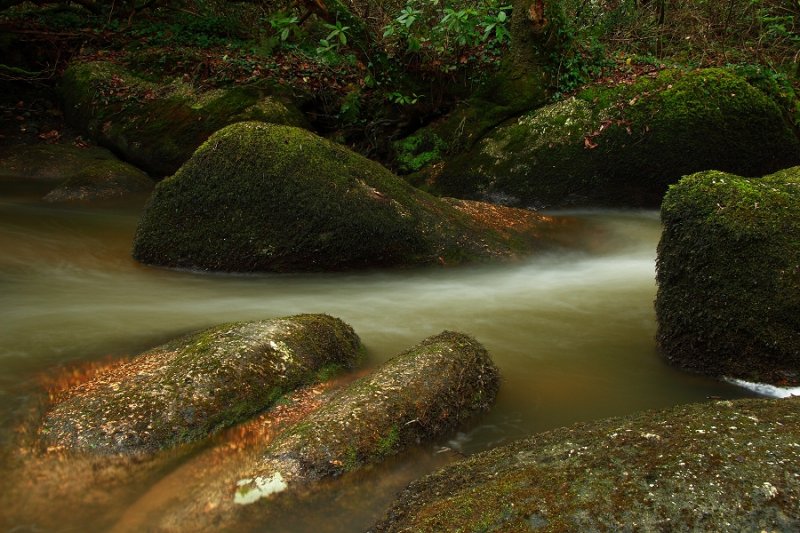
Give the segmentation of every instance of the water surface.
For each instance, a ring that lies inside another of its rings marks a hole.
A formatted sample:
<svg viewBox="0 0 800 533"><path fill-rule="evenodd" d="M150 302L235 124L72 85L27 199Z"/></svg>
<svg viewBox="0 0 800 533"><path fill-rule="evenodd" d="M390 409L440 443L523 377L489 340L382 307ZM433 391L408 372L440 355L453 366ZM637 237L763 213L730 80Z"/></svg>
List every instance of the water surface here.
<svg viewBox="0 0 800 533"><path fill-rule="evenodd" d="M731 385L677 371L663 364L655 350L654 261L660 226L657 212L590 211L571 213L591 229L575 235L577 249L540 255L524 261L501 265L356 273L287 275L221 275L174 271L138 265L129 255L140 206L89 209L50 206L40 203L36 194L8 192L0 198L0 443L8 447L21 410L39 393L40 376L82 362L136 353L185 332L226 321L259 319L302 313L329 313L353 325L368 350L368 365L376 365L430 335L449 329L467 332L483 342L500 368L503 382L495 409L466 428L424 448L431 455L444 446L469 454L536 432L580 421L719 397L734 398L750 394ZM370 481L359 497L365 498L362 512L331 519L338 506L333 490L326 503L313 504L339 531L368 525L402 483L429 467L417 457L396 461ZM285 530L324 530L305 509L303 521L286 519ZM384 490L372 490L383 479L401 479Z"/></svg>

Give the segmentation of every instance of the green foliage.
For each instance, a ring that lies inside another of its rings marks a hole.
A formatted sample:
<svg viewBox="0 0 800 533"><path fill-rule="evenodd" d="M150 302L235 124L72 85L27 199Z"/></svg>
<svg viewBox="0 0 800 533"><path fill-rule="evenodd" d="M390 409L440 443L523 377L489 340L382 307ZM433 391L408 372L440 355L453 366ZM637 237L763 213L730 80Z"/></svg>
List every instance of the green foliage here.
<svg viewBox="0 0 800 533"><path fill-rule="evenodd" d="M410 0L384 28L383 34L385 45L391 54L400 56L412 64L418 64L448 74L475 64L493 64L497 62L499 53L511 40L508 26L511 5L502 5L496 0L481 0L474 2L461 2L449 0Z"/></svg>
<svg viewBox="0 0 800 533"><path fill-rule="evenodd" d="M427 130L422 131L394 143L398 168L401 173L409 173L418 171L431 163L441 160L447 148L447 143L438 135Z"/></svg>
<svg viewBox="0 0 800 533"><path fill-rule="evenodd" d="M733 71L744 78L752 85L771 97L778 103L785 112L790 120L796 127L800 128L800 99L794 87L786 74L776 71L771 68L759 65L746 64L729 66Z"/></svg>

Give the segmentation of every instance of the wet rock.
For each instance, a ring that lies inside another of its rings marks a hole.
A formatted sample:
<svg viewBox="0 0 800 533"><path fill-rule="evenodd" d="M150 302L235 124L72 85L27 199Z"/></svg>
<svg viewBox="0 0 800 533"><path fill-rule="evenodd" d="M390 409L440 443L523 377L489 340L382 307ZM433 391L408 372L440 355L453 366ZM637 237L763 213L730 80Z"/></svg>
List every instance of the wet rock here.
<svg viewBox="0 0 800 533"><path fill-rule="evenodd" d="M373 532L505 531L662 531L796 531L800 526L800 399L780 400L748 400L707 403L584 424L540 434L475 456L444 468L409 485Z"/></svg>
<svg viewBox="0 0 800 533"><path fill-rule="evenodd" d="M800 240L800 167L795 167L758 179L749 179L717 171L708 171L689 176L670 188L662 206L663 233L658 250L657 293L658 345L669 362L693 371L779 385L800 384Z"/></svg>
<svg viewBox="0 0 800 533"><path fill-rule="evenodd" d="M132 196L150 194L155 184L145 173L133 166L120 161L108 150L98 147L81 148L66 144L37 144L16 146L4 149L0 157L0 179L9 179L21 182L60 182L60 185L45 196L44 200L50 202L90 202L100 200L109 200Z"/></svg>
<svg viewBox="0 0 800 533"><path fill-rule="evenodd" d="M351 328L339 320L325 315L299 315L293 317L261 321L225 324L183 337L153 349L96 376L88 382L67 390L55 399L53 406L45 415L39 431L40 444L49 451L61 450L86 452L99 455L152 452L201 439L220 429L241 421L269 407L285 393L299 386L313 381L333 368L350 368L358 358L359 340Z"/></svg>
<svg viewBox="0 0 800 533"><path fill-rule="evenodd" d="M590 86L573 97L535 110L503 124L490 132L465 154L454 158L428 177L437 192L462 198L491 199L511 205L535 206L596 205L657 206L668 186L684 175L701 170L717 169L749 176L757 176L800 163L800 141L782 109L765 93L730 71L723 69L704 69L689 72L669 70L640 78L631 85Z"/></svg>
<svg viewBox="0 0 800 533"><path fill-rule="evenodd" d="M43 197L44 201L53 203L74 202L91 202L118 199L138 195L144 196L152 192L155 184L145 173L132 166L122 162L113 160L107 160L86 167L79 173L71 176L55 189L51 191Z"/></svg>
<svg viewBox="0 0 800 533"><path fill-rule="evenodd" d="M177 80L168 85L161 85L147 81L110 62L97 62L71 64L64 75L60 89L63 99L66 119L72 125L85 132L98 143L111 149L125 160L134 164L156 177L173 174L212 133L228 124L244 120L253 120L301 126L306 124L301 114L288 102L255 89L245 88L199 92L189 85Z"/></svg>
<svg viewBox="0 0 800 533"><path fill-rule="evenodd" d="M470 202L440 200L415 189L378 164L303 129L247 121L227 127L214 134L175 175L159 183L140 222L134 242L133 257L146 264L225 271L313 271L424 264L450 264L519 254L541 246L540 236L556 225L548 218L520 210L502 209ZM495 220L514 219L498 230Z"/></svg>
<svg viewBox="0 0 800 533"><path fill-rule="evenodd" d="M317 396L295 406L288 406L280 415L275 410L260 423L273 428L288 417L295 420L269 439L267 445L252 439L247 447L222 445L187 465L161 487L156 486L118 527L117 531L141 530L158 531L205 531L234 528L238 525L271 523L268 517L271 510L279 508L286 497L304 493L319 483L382 461L419 443L444 434L492 403L498 388L498 374L485 349L471 337L460 333L444 332L426 340L388 361L374 372L326 396ZM311 412L292 416L291 410L307 411L309 402L316 404Z"/></svg>

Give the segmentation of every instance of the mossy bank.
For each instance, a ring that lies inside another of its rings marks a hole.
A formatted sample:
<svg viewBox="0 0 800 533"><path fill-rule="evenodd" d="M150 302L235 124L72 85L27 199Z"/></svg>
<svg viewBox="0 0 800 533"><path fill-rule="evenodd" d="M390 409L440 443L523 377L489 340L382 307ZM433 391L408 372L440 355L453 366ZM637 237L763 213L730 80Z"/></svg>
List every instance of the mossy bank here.
<svg viewBox="0 0 800 533"><path fill-rule="evenodd" d="M60 87L66 120L100 144L109 148L122 158L158 178L174 173L211 134L226 125L243 120L256 120L301 126L306 124L302 115L289 102L253 87L240 87L201 92L180 80L157 83L146 80L110 62L98 61L72 64L65 72Z"/></svg>
<svg viewBox="0 0 800 533"><path fill-rule="evenodd" d="M800 384L800 167L795 167L758 179L749 179L717 171L708 171L689 176L670 188L662 207L663 234L658 249L657 289L658 345L668 361L694 371L777 384Z"/></svg>
<svg viewBox="0 0 800 533"><path fill-rule="evenodd" d="M377 163L300 128L250 122L228 126L213 135L175 175L159 183L141 219L134 242L133 258L148 264L186 268L231 271L315 271L426 264L448 264L517 255L537 248L539 233L554 225L549 219L522 210L507 210L489 215L473 203L437 199L414 188ZM493 219L515 219L516 223L499 229Z"/></svg>
<svg viewBox="0 0 800 533"><path fill-rule="evenodd" d="M732 71L714 68L693 71L667 70L641 77L631 84L599 85L590 86L571 98L534 110L491 131L468 152L447 162L431 185L437 192L463 198L482 198L512 205L535 206L598 205L657 206L668 186L687 173L710 169L718 169L750 176L759 175L800 163L800 141L784 110L769 96Z"/></svg>
<svg viewBox="0 0 800 533"><path fill-rule="evenodd" d="M351 368L357 360L360 343L352 329L340 320L324 315L300 315L281 319L224 324L171 341L97 375L89 381L60 393L45 416L38 433L42 448L49 450L81 451L99 455L121 453L130 454L152 452L201 439L219 429L241 421L267 408L285 393L314 380L329 368Z"/></svg>
<svg viewBox="0 0 800 533"><path fill-rule="evenodd" d="M545 433L471 457L411 484L372 532L502 531L506 532L555 531L797 531L800 522L800 399L711 402L578 425Z"/></svg>

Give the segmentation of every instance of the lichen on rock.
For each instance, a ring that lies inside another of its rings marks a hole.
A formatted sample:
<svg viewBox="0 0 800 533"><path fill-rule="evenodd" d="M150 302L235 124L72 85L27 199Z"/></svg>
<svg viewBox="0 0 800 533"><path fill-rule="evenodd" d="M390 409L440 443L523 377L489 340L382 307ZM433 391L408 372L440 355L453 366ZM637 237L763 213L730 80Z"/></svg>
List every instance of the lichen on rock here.
<svg viewBox="0 0 800 533"><path fill-rule="evenodd" d="M444 194L467 198L506 197L516 205L531 206L604 205L657 206L668 186L687 173L714 168L750 176L762 175L800 162L800 141L781 108L769 96L729 70L713 68L692 71L668 70L640 78L631 84L614 86L594 85L565 100L536 109L518 118L511 119L490 132L468 152L447 162L432 184L433 190Z"/></svg>
<svg viewBox="0 0 800 533"><path fill-rule="evenodd" d="M148 453L201 439L220 429L244 420L269 407L285 393L315 380L321 371L329 367L351 368L358 359L360 342L352 329L340 320L324 315L298 315L280 319L224 324L171 341L97 375L87 382L67 390L56 397L53 405L44 416L38 435L42 447L48 450L80 451L98 455Z"/></svg>
<svg viewBox="0 0 800 533"><path fill-rule="evenodd" d="M512 235L500 232L460 209L460 203L446 202L415 189L377 163L302 129L247 121L229 126L214 134L175 175L159 183L141 219L134 242L133 258L148 264L225 271L317 271L436 263L445 264L516 255L538 247L537 232L548 225L547 219L529 212L526 226L511 230Z"/></svg>
<svg viewBox="0 0 800 533"><path fill-rule="evenodd" d="M688 176L669 189L662 206L663 234L658 248L656 309L658 320L658 345L669 362L687 369L708 374L783 385L800 383L800 191L800 167L793 167L762 178L750 179L718 171L707 171Z"/></svg>
<svg viewBox="0 0 800 533"><path fill-rule="evenodd" d="M800 398L780 400L746 400L703 403L582 424L543 433L474 456L444 468L409 485L381 521L372 528L372 532L509 531L693 531L796 531L800 523Z"/></svg>

